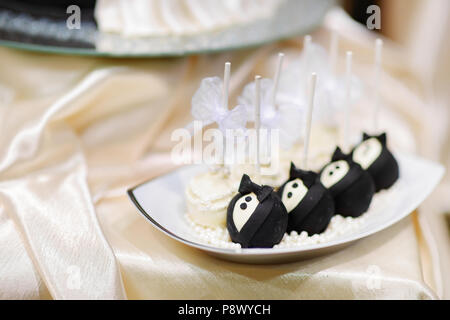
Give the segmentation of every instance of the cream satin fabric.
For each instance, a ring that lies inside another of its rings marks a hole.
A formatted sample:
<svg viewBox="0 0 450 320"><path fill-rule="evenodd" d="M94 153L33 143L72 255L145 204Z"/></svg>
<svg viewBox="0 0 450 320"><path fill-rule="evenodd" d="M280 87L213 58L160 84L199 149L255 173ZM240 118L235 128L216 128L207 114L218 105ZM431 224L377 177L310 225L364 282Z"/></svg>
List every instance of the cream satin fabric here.
<svg viewBox="0 0 450 320"><path fill-rule="evenodd" d="M221 261L178 243L156 230L140 215L125 194L127 188L173 169L170 160L170 134L173 129L185 126L191 119L189 114L190 98L202 77L221 74L223 63L229 59L233 65L231 89L233 100L244 83L252 78L255 73L271 74L274 54L281 49L293 57L300 47L299 39L257 49L177 59L153 59L121 60L49 55L0 48L0 95L3 100L1 105L0 164L0 299L125 299L213 299L217 298L276 299L359 299L380 298L432 299L437 297L425 282L421 264L426 247L420 235L418 226L411 217L380 233L337 253L308 261L276 266L243 265ZM400 132L393 144L405 150L415 150L414 136L410 128L420 128L420 120L407 111L401 100L392 99L392 109L386 110L387 126ZM370 51L362 45L354 42L343 43L354 50L356 59L361 56L358 72L367 72ZM319 32L315 37L320 40L327 33ZM399 85L394 79L390 85Z"/></svg>

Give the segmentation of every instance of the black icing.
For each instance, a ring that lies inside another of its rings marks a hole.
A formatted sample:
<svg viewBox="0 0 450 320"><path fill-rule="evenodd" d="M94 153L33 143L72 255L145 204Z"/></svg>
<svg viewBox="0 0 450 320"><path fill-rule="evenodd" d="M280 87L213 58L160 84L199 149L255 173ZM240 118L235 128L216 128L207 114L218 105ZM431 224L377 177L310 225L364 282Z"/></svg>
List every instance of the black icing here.
<svg viewBox="0 0 450 320"><path fill-rule="evenodd" d="M371 176L375 184L376 193L381 190L390 188L399 178L399 168L398 163L393 155L387 147L386 138L386 133L376 136L371 136L363 132L363 141L367 140L371 138L376 138L380 142L382 146L382 150L379 156L367 169L367 171ZM357 146L350 152L352 157L354 151Z"/></svg>
<svg viewBox="0 0 450 320"><path fill-rule="evenodd" d="M295 231L299 233L305 230L310 235L323 232L325 230L334 214L334 200L330 193L320 182L316 181L317 173L310 171L306 171L296 168L292 162L291 165L289 180L282 185L278 191L279 196L282 196L284 188L288 182L297 179L301 179L304 184L308 189L306 195L292 211L288 213L289 218L287 230L288 232Z"/></svg>
<svg viewBox="0 0 450 320"><path fill-rule="evenodd" d="M349 170L343 178L328 189L334 199L335 207L335 213L345 216L357 217L366 212L369 207L375 191L375 185L371 175L367 172L358 164L352 161L350 156L343 153L339 147L337 147L332 157L332 162L340 160L345 160L349 165ZM316 180L320 182L320 177L323 171L323 168Z"/></svg>
<svg viewBox="0 0 450 320"><path fill-rule="evenodd" d="M240 243L243 248L270 248L281 241L286 230L288 221L288 214L278 195L274 192L272 187L266 186L261 186L252 182L248 176L244 174L240 182L239 192L231 201L227 210L227 228L233 242ZM242 197L252 192L255 193L259 202L260 202L253 213L244 225L239 232L236 227L233 220L233 212L236 202Z"/></svg>

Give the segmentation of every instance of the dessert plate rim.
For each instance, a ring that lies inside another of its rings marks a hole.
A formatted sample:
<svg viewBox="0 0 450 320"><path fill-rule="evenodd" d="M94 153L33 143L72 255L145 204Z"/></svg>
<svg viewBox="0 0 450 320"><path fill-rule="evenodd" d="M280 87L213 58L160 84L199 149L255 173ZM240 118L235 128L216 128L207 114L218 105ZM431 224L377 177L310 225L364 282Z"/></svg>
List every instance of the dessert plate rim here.
<svg viewBox="0 0 450 320"><path fill-rule="evenodd" d="M394 155L398 158L412 158L424 162L431 166L434 166L435 173L433 181L425 191L422 199L412 201L407 208L401 214L389 219L382 223L363 232L356 232L340 238L321 243L284 248L243 248L239 249L223 248L217 247L199 242L195 242L185 238L169 230L160 224L157 220L152 217L151 213L145 211L135 196L134 191L138 188L149 183L156 183L170 175L175 175L181 170L188 170L196 165L189 165L180 167L168 173L143 182L127 190L128 197L137 208L139 213L143 216L157 229L172 238L187 245L219 256L226 259L228 257L245 256L249 257L254 256L274 256L312 251L329 248L342 246L353 243L355 241L365 238L385 229L395 224L412 213L431 193L435 189L445 172L445 168L442 164L411 154L402 153Z"/></svg>

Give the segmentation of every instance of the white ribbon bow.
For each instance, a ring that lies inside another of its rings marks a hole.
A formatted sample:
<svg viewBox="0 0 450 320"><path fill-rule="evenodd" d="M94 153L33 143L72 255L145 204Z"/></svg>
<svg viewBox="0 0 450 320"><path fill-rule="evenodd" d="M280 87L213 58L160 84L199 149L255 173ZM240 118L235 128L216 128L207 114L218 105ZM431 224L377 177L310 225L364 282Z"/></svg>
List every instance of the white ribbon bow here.
<svg viewBox="0 0 450 320"><path fill-rule="evenodd" d="M279 129L280 145L284 148L289 148L303 135L303 112L299 105L291 103L281 103L276 106L274 105L273 94L274 82L270 79L265 78L261 80L261 97L260 101L261 117L261 127L270 130L275 129ZM247 112L247 117L253 121L255 120L255 82L252 82L246 85L242 93L238 98L238 103L244 106Z"/></svg>
<svg viewBox="0 0 450 320"><path fill-rule="evenodd" d="M194 118L201 121L203 126L216 122L220 130L225 134L225 129L244 129L247 122L247 113L244 107L239 105L230 110L228 107L223 105L223 81L218 77L209 77L202 80L199 88L192 97L191 106L191 113Z"/></svg>

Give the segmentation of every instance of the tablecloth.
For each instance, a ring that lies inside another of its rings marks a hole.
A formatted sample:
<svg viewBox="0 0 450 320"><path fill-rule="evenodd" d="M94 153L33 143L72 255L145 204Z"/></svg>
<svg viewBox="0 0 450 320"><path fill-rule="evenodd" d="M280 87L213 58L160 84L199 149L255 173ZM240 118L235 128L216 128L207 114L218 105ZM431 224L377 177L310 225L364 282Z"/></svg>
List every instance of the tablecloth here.
<svg viewBox="0 0 450 320"><path fill-rule="evenodd" d="M288 60L300 53L302 37L256 48L198 56L158 59L122 59L50 55L0 48L0 95L1 99L0 150L0 299L288 299L377 299L437 299L432 270L423 268L429 258L429 244L424 240L422 228L416 213L387 229L334 254L300 262L280 265L245 265L222 261L176 242L155 229L139 214L126 195L127 188L174 169L170 159L170 132L190 122L190 99L201 78L221 74L224 61L232 61L231 100L235 99L243 85L256 74L271 74L277 51L285 51ZM421 117L414 113L415 94L404 85L409 79L396 48L388 46L384 69L392 75L384 82L381 90L386 107L384 115L387 128L401 133L392 143L403 150L416 151L417 139L426 139ZM346 37L341 40L341 54L345 48L354 50L356 72L366 77L370 69L372 53L371 40ZM326 45L329 29L323 28L313 34L314 39Z"/></svg>

